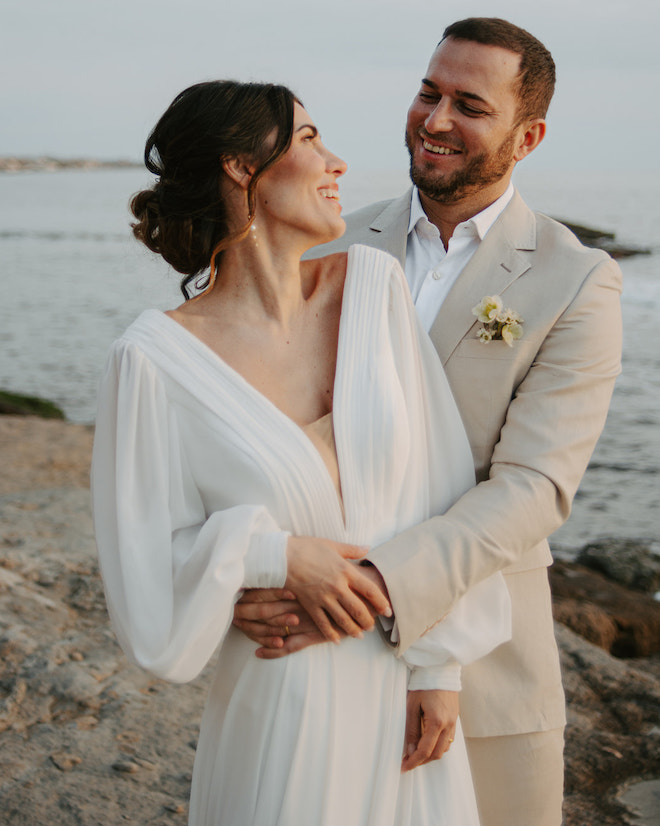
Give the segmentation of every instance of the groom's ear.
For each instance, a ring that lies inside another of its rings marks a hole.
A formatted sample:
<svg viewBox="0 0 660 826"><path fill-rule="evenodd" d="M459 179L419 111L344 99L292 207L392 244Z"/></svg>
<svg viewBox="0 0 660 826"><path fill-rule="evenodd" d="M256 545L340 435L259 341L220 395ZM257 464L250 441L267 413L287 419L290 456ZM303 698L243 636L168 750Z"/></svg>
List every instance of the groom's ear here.
<svg viewBox="0 0 660 826"><path fill-rule="evenodd" d="M521 124L519 136L514 154L514 158L517 163L529 154L541 143L545 136L546 130L546 121L540 117Z"/></svg>
<svg viewBox="0 0 660 826"><path fill-rule="evenodd" d="M226 175L236 184L241 188L247 190L250 181L254 172L254 166L245 158L240 156L238 157L231 157L222 159L222 168Z"/></svg>

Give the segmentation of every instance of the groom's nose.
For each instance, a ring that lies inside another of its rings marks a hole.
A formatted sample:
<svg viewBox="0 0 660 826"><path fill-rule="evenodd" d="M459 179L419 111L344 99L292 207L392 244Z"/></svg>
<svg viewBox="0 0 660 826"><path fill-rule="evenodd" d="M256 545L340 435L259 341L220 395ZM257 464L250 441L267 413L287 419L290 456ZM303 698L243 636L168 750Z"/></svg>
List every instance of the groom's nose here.
<svg viewBox="0 0 660 826"><path fill-rule="evenodd" d="M442 97L427 117L424 123L424 125L429 134L434 134L451 131L454 125L453 115L451 107L451 102L447 97Z"/></svg>

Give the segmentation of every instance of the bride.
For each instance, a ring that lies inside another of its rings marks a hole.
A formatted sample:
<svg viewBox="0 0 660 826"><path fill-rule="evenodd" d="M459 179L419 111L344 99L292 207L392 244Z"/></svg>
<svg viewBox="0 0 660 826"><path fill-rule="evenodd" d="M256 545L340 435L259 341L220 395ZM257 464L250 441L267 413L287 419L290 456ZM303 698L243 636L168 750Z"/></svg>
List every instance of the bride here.
<svg viewBox="0 0 660 826"><path fill-rule="evenodd" d="M218 650L214 680L203 716L193 776L189 823L198 826L474 826L478 823L460 727L452 720L431 726L434 703L460 687L460 665L480 657L509 637L509 596L499 574L479 585L399 659L373 620L392 611L371 570L355 563L370 547L446 508L474 483L470 449L437 356L418 324L400 266L384 252L360 246L322 260L300 262L305 250L340 236L344 229L337 182L347 165L326 149L310 116L289 90L279 86L216 81L198 84L176 96L145 144L145 162L157 182L133 198L133 234L183 275L184 304L171 312L145 311L113 346L100 387L92 474L96 535L109 612L119 641L130 659L159 677L178 682L193 680ZM280 660L256 658L256 645L231 626L234 604L245 588L281 587L306 608L338 645L314 646Z"/></svg>

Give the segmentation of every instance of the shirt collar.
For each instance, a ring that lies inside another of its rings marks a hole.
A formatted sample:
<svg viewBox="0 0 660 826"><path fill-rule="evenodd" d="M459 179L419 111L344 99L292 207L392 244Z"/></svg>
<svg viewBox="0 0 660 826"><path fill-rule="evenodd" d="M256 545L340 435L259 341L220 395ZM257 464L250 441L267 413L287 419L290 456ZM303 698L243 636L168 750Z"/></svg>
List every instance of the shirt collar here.
<svg viewBox="0 0 660 826"><path fill-rule="evenodd" d="M422 207L417 186L413 186L410 213L410 217L408 229L408 234L410 234L420 220L426 221L428 220Z"/></svg>
<svg viewBox="0 0 660 826"><path fill-rule="evenodd" d="M506 191L494 202L465 223L472 225L479 239L483 240L488 232L510 201L514 193L514 185L510 182ZM408 234L415 228L420 221L429 222L421 204L418 187L413 186Z"/></svg>

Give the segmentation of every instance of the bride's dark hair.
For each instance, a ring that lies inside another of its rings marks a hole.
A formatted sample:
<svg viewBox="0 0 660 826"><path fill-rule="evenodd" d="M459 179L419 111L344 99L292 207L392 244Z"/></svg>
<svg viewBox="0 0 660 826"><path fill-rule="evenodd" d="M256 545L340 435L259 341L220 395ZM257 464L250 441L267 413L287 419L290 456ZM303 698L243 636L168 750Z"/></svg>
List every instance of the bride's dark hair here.
<svg viewBox="0 0 660 826"><path fill-rule="evenodd" d="M182 91L173 101L157 123L146 142L144 160L147 169L159 178L154 186L133 196L129 207L137 221L131 225L135 237L164 258L174 269L185 275L181 282L181 289L186 300L190 297L188 286L191 280L209 267L213 258L248 232L253 219L255 190L259 177L287 151L292 140L294 103L298 100L289 89L281 85L220 81L197 83ZM249 219L244 226L230 233L226 204L222 196L223 160L236 157L246 158L257 167L247 189Z"/></svg>

